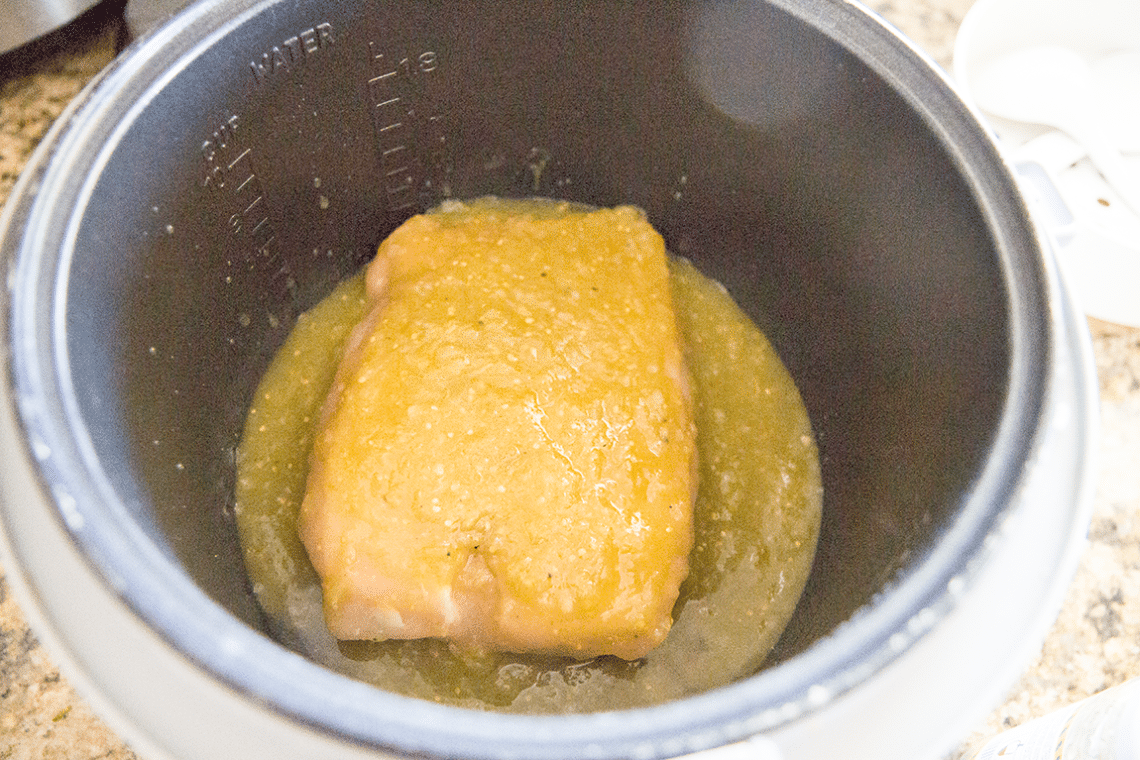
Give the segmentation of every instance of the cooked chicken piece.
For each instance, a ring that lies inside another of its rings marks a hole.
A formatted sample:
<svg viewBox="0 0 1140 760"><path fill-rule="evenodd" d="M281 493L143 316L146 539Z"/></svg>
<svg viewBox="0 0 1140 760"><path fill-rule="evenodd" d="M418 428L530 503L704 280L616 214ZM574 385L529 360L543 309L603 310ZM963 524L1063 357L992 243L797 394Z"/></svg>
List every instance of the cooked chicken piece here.
<svg viewBox="0 0 1140 760"><path fill-rule="evenodd" d="M366 275L372 308L350 339L315 440L299 526L300 536L322 580L327 626L340 640L442 637L467 647L588 657L607 654L637 659L665 639L680 584L687 574L696 481L695 431L688 383L671 301L665 250L661 238L634 207L591 211L561 203L486 200L456 204L410 219L384 241Z"/></svg>

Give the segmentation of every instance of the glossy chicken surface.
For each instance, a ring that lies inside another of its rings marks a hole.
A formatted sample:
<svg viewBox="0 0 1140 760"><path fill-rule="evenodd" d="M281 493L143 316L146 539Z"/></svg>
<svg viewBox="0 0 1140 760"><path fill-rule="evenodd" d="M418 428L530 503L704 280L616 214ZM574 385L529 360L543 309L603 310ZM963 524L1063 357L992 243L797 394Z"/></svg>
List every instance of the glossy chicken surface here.
<svg viewBox="0 0 1140 760"><path fill-rule="evenodd" d="M454 205L409 220L386 239L366 274L370 310L351 335L316 432L298 530L323 586L325 617L332 634L343 640L444 638L474 649L561 654L583 659L603 654L638 659L665 639L692 545L696 466L695 431L689 385L674 314L664 244L639 211L630 207L592 211L564 204L486 200Z"/></svg>

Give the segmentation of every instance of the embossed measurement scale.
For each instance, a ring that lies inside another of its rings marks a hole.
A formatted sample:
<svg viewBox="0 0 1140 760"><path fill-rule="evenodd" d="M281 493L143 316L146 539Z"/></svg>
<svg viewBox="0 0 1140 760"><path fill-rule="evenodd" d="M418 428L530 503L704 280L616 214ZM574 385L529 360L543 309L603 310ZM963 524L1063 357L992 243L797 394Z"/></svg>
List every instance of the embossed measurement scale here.
<svg viewBox="0 0 1140 760"><path fill-rule="evenodd" d="M372 108L374 132L389 213L395 215L405 214L418 208L417 188L428 189L437 178L433 174L442 168L447 139L442 116L434 110L434 104L422 93L421 79L439 74L440 56L436 51L424 51L414 55L397 57L384 54L382 45L370 41L369 48L372 71L378 72L368 80L369 102Z"/></svg>

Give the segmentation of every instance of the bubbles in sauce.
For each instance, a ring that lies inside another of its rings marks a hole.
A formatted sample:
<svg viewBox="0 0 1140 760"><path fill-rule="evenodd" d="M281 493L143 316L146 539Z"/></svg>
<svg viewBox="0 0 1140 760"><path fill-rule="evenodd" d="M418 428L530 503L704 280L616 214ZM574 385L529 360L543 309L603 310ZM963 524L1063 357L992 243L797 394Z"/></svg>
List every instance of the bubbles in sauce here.
<svg viewBox="0 0 1140 760"><path fill-rule="evenodd" d="M583 662L557 657L462 650L441 639L339 643L324 625L320 582L297 536L297 515L304 492L313 433L348 335L369 309L362 275L346 281L298 321L257 388L239 449L236 512L247 567L256 594L282 643L337 672L401 694L464 707L533 713L558 713L622 709L661 703L727 684L757 671L790 619L810 571L818 536L822 498L818 457L807 414L793 381L769 343L723 288L682 259L670 261L670 286L693 390L700 467L689 575L673 608L674 623L664 643L634 662L606 655Z"/></svg>

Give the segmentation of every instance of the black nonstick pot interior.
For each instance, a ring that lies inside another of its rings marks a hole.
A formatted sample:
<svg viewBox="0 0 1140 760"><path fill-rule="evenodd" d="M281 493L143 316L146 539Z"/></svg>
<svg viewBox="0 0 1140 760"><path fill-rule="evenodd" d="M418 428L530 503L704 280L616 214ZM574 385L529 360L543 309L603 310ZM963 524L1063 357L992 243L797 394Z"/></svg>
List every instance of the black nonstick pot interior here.
<svg viewBox="0 0 1140 760"><path fill-rule="evenodd" d="M771 339L799 385L818 437L825 491L823 531L809 587L770 663L785 664L903 586L918 609L964 566L1000 510L1027 447L1040 402L1047 323L1036 278L1035 244L1024 227L998 233L998 220L1021 209L976 126L929 69L849 2L397 2L285 0L241 7L219 2L200 5L135 46L133 55L106 74L88 104L105 114L68 139L89 145L58 216L44 227L43 301L45 346L63 379L65 423L84 440L101 490L91 497L164 553L218 604L256 630L267 631L244 573L232 515L235 446L256 383L296 317L372 256L379 241L402 220L449 197L543 195L600 205L628 203L643 207L672 250L722 282ZM163 604L127 581L124 596L145 620ZM948 558L935 550L952 529L961 545ZM95 545L92 562L114 573L115 558ZM920 568L934 580L918 590L902 583ZM882 644L866 638L853 644L852 659Z"/></svg>

